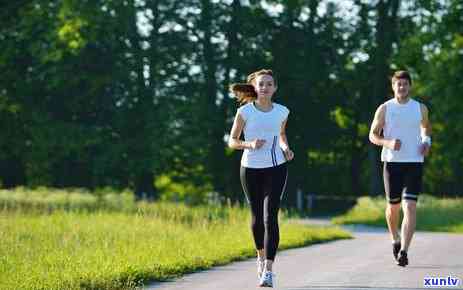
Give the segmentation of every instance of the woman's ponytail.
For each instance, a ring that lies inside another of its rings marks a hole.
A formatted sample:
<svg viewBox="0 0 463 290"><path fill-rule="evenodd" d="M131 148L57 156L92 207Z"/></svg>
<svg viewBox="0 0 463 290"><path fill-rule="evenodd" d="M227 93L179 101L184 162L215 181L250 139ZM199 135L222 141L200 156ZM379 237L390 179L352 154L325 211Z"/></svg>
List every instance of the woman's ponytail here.
<svg viewBox="0 0 463 290"><path fill-rule="evenodd" d="M230 90L236 97L238 102L242 104L242 103L246 103L254 101L257 97L257 93L256 93L253 85L248 83L235 83L230 86Z"/></svg>
<svg viewBox="0 0 463 290"><path fill-rule="evenodd" d="M238 102L242 104L251 102L257 99L257 94L253 86L253 82L257 76L262 75L269 75L273 77L273 73L272 70L267 69L263 69L252 73L247 77L247 83L235 83L230 86L230 90L236 97Z"/></svg>

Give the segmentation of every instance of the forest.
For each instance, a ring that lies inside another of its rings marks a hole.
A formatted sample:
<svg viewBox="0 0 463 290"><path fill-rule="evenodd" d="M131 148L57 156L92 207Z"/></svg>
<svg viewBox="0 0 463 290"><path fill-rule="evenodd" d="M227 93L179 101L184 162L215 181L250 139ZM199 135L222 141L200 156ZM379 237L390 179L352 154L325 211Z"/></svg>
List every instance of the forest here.
<svg viewBox="0 0 463 290"><path fill-rule="evenodd" d="M287 136L295 157L289 165L287 205L295 205L297 191L325 196L383 195L379 149L368 141L368 132L376 108L391 97L390 77L395 70L404 69L412 74L412 97L427 105L433 128L433 145L425 164L424 191L437 196L461 195L460 183L463 178L463 101L463 3L459 0L264 0L123 0L19 0L2 2L0 12L0 188L28 187L132 189L139 198L174 200L198 204L213 200L239 202L244 200L239 180L240 152L227 148L228 133L239 105L229 91L230 83L245 81L248 74L263 68L273 69L278 85L274 101L290 108Z"/></svg>

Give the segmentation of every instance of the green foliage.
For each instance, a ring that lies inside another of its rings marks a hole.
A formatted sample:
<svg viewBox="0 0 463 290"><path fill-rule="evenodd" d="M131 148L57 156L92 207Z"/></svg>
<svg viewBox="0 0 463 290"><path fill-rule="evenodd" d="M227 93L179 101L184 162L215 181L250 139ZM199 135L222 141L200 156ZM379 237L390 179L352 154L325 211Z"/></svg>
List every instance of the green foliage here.
<svg viewBox="0 0 463 290"><path fill-rule="evenodd" d="M422 195L419 199L417 206L417 230L434 231L441 231L463 233L463 198L438 198L427 195ZM344 215L332 219L335 224L365 224L379 226L383 227L387 226L385 219L385 202L384 198L362 197L358 199L356 206Z"/></svg>
<svg viewBox="0 0 463 290"><path fill-rule="evenodd" d="M79 31L88 24L84 21L80 19L76 19L74 20L70 20L63 24L63 26L59 29L58 34L60 40L64 42L69 49L74 53L78 53L78 50L83 48L87 44Z"/></svg>
<svg viewBox="0 0 463 290"><path fill-rule="evenodd" d="M137 210L133 194L132 192L126 191L117 192L108 188L104 188L91 192L81 189L70 189L64 190L41 187L33 189L24 188L20 187L13 190L0 190L0 208L6 212L15 211L29 213L46 213L56 211L88 212L101 211L136 212Z"/></svg>
<svg viewBox="0 0 463 290"><path fill-rule="evenodd" d="M107 186L133 189L139 196L143 193L152 198L190 200L194 203L205 201L200 192L218 193L222 200L243 201L239 181L239 153L226 149L225 135L229 132L237 106L228 91L230 83L244 81L249 73L261 68L273 68L278 81L278 90L274 100L290 108L287 135L296 157L291 163L288 193L301 191L322 194L338 192L357 195L369 191L369 184L378 181L377 150L368 144L368 131L376 106L390 97L388 75L395 69L408 68L414 77L413 93L428 105L434 128L433 148L425 173L425 185L432 194L446 193L459 194L463 146L455 141L462 138L460 93L462 89L462 8L458 0L447 0L438 2L385 0L379 2L355 1L350 12L338 1L267 1L267 7L261 1L108 1L33 1L5 3L0 14L0 71L0 183L6 188L20 185L97 188ZM294 206L296 196L289 193L287 203ZM172 180L159 183L167 176Z"/></svg>
<svg viewBox="0 0 463 290"><path fill-rule="evenodd" d="M343 129L345 129L353 125L350 123L353 121L343 112L343 108L339 107L336 107L331 113L332 118L333 118L336 123L337 126Z"/></svg>
<svg viewBox="0 0 463 290"><path fill-rule="evenodd" d="M181 182L177 182L173 181L169 175L164 174L158 176L155 181L155 185L159 192L160 200L167 201L185 202L188 204L204 204L208 202L208 193L211 193L213 190L212 185L208 184L197 186L188 180Z"/></svg>

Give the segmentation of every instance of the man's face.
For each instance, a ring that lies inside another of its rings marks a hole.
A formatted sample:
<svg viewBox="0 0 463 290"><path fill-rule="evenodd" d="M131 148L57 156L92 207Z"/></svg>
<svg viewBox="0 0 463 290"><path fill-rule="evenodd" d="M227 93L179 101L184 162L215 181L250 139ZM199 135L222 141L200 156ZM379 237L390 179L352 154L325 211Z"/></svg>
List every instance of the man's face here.
<svg viewBox="0 0 463 290"><path fill-rule="evenodd" d="M408 80L408 79L403 78L399 78L399 79L394 80L392 84L392 88L394 92L394 96L403 99L408 97L410 90L410 84Z"/></svg>

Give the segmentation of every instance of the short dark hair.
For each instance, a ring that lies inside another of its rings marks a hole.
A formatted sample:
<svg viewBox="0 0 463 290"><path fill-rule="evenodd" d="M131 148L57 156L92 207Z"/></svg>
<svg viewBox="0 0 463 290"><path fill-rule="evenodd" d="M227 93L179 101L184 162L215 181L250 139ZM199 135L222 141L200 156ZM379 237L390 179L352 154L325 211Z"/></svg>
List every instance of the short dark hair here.
<svg viewBox="0 0 463 290"><path fill-rule="evenodd" d="M399 79L406 79L408 80L410 85L412 85L412 82L411 77L409 72L405 70L401 70L394 72L394 73L391 80L392 82L393 83Z"/></svg>

